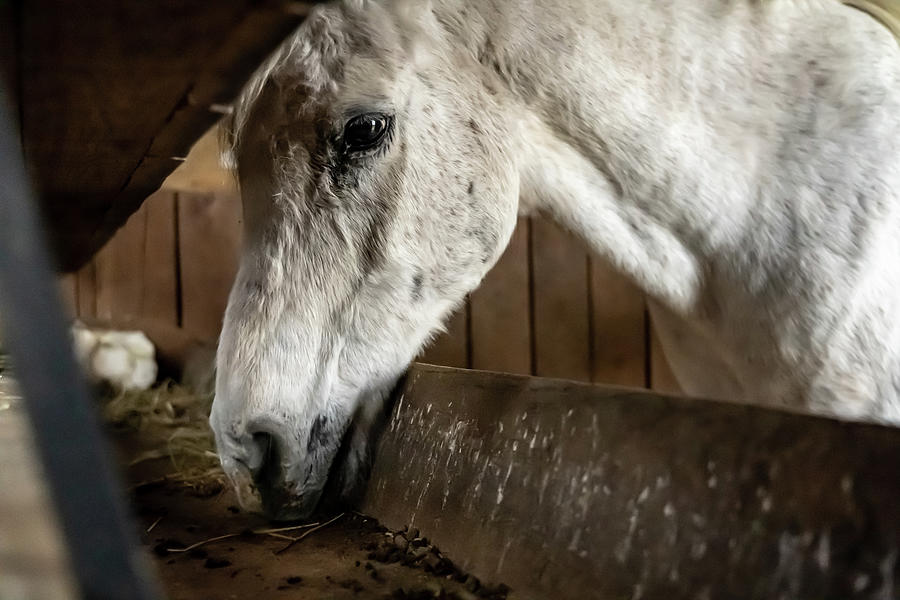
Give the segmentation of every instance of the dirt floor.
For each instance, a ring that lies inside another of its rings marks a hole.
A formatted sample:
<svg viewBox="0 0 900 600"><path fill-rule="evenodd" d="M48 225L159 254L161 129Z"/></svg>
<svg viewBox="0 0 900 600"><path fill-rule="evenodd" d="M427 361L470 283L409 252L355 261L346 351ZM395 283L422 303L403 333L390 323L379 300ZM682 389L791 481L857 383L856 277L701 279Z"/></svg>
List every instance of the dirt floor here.
<svg viewBox="0 0 900 600"><path fill-rule="evenodd" d="M141 539L153 556L159 577L172 600L244 598L389 599L506 600L509 591L502 585L489 585L458 570L453 563L416 531L390 532L373 519L353 512L322 519L313 524L271 524L260 516L240 511L234 494L213 476L186 482L173 475L172 456L153 457L173 437L169 426L124 427L120 425L113 433L131 486L130 493L140 521Z"/></svg>
<svg viewBox="0 0 900 600"><path fill-rule="evenodd" d="M449 561L423 539L404 533L389 533L374 520L355 514L347 514L321 529L308 528L268 533L252 533L271 530L273 526L258 517L240 512L228 491L203 498L163 484L137 493L144 545L152 549L159 575L170 598L177 600L189 599L270 597L336 599L445 599L506 598L505 589L484 587L474 578L458 572ZM286 536L296 537L310 531L307 537L293 544ZM230 534L234 536L203 544L204 540Z"/></svg>
<svg viewBox="0 0 900 600"><path fill-rule="evenodd" d="M210 401L176 387L162 387L154 391L98 403L97 410L104 415L127 485L132 511L137 515L139 536L153 562L167 596L173 600L202 600L290 598L320 599L515 600L503 585L487 585L460 571L417 531L389 532L373 519L354 513L331 516L311 524L274 524L239 509L234 494L224 485L206 422ZM0 522L0 597L63 599L74 597L72 581L31 442L23 408L12 384L0 387L0 482Z"/></svg>

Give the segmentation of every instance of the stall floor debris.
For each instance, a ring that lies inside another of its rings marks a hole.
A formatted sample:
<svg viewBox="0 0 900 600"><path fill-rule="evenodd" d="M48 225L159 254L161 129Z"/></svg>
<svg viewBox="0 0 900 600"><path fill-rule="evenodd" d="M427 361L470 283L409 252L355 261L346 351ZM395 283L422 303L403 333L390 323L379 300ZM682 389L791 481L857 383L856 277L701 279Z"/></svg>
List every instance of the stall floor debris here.
<svg viewBox="0 0 900 600"><path fill-rule="evenodd" d="M346 514L280 553L294 538L311 529L271 531L282 528L240 511L232 494L226 490L205 498L168 483L137 491L143 542L152 552L160 578L171 600L244 598L399 599L498 600L508 597L502 586L488 588L473 577L461 573L428 542L407 532L389 532L372 519L353 513ZM233 533L238 535L206 543L201 542Z"/></svg>
<svg viewBox="0 0 900 600"><path fill-rule="evenodd" d="M206 423L209 399L194 396L174 386L120 398L105 406L107 419L113 422L113 435L129 481L132 505L139 517L142 540L154 560L161 581L171 600L251 598L379 599L503 600L515 597L502 585L489 585L457 569L453 563L416 531L388 531L372 518L352 512L320 518L312 524L272 524L260 516L242 511L232 490L223 483Z"/></svg>
<svg viewBox="0 0 900 600"><path fill-rule="evenodd" d="M98 405L108 420L143 545L170 600L270 598L384 600L515 600L504 585L489 585L463 572L417 531L389 531L369 517L351 512L318 520L315 524L274 524L241 510L232 491L222 484L205 421L209 398L196 397L179 388L167 387ZM31 443L23 407L6 373L0 400L0 462L0 483L0 528L0 598L74 598L61 543Z"/></svg>

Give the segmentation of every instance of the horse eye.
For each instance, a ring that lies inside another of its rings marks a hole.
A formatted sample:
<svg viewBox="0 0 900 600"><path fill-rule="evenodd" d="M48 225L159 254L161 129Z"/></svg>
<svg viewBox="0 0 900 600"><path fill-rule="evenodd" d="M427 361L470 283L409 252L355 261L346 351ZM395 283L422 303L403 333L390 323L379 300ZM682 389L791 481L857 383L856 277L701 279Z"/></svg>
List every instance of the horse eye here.
<svg viewBox="0 0 900 600"><path fill-rule="evenodd" d="M350 151L360 151L372 148L382 140L388 128L388 117L378 114L368 114L358 116L348 121L344 128L343 139L346 149Z"/></svg>

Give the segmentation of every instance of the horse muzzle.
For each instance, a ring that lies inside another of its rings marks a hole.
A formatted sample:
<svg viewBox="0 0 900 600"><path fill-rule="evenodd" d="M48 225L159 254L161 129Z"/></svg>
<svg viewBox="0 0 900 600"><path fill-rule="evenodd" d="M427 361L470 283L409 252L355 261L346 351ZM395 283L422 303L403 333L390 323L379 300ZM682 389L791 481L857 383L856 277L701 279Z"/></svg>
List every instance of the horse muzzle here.
<svg viewBox="0 0 900 600"><path fill-rule="evenodd" d="M223 429L213 422L219 456L224 471L235 490L239 504L245 511L262 513L271 519L279 521L305 519L314 513L324 490L330 469L340 444L339 434L333 439L315 427L309 433L309 440L304 440L283 428L273 427L271 422L262 428L257 424L238 434Z"/></svg>
<svg viewBox="0 0 900 600"><path fill-rule="evenodd" d="M316 509L324 488L332 456L325 457L320 454L301 456L292 451L295 447L265 434L256 434L254 443L266 445L265 460L252 471L253 482L260 495L262 513L272 520L283 521L306 519L312 516Z"/></svg>

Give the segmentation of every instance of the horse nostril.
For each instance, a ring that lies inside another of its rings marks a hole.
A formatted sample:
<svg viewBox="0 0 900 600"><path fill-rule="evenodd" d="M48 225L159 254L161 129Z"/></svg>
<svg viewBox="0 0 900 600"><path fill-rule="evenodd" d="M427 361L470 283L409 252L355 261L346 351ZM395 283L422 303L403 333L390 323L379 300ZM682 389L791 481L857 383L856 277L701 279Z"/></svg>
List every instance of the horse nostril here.
<svg viewBox="0 0 900 600"><path fill-rule="evenodd" d="M256 486L265 494L281 485L283 481L283 470L281 457L280 441L274 432L264 431L257 431L252 434L251 458L249 465Z"/></svg>
<svg viewBox="0 0 900 600"><path fill-rule="evenodd" d="M272 434L265 432L257 432L252 434L252 439L250 447L248 465L251 471L255 474L268 462L271 449L274 443Z"/></svg>

